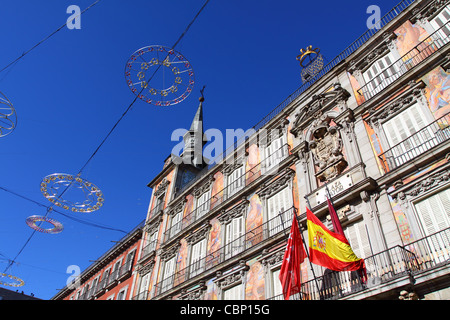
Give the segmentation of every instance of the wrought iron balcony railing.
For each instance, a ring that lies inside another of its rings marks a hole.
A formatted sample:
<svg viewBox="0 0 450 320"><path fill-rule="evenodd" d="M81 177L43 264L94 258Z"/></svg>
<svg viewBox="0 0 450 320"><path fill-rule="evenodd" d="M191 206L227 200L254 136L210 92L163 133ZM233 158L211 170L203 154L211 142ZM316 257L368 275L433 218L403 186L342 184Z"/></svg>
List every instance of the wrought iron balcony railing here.
<svg viewBox="0 0 450 320"><path fill-rule="evenodd" d="M450 228L445 229L404 246L397 246L371 256L365 259L365 263L367 271L367 282L363 284L357 272L326 272L316 278L303 283L301 292L290 299L295 300L336 300L357 293L361 293L365 290L372 287L390 282L403 277L414 277L421 273L441 266L450 265ZM281 294L270 298L270 300L280 300L284 299Z"/></svg>
<svg viewBox="0 0 450 320"><path fill-rule="evenodd" d="M293 207L281 213L276 217L251 230L234 240L227 243L223 246L201 258L194 261L185 268L178 270L171 276L164 279L155 285L155 296L160 295L194 277L201 273L211 269L216 266L232 258L257 245L284 232L291 227L292 218L295 208Z"/></svg>
<svg viewBox="0 0 450 320"><path fill-rule="evenodd" d="M206 215L216 206L229 199L239 191L262 175L272 173L284 159L288 157L289 153L289 144L283 145L258 163L254 165L237 178L232 181L225 187L217 191L209 198L207 202L203 204L201 208L194 209L192 212L185 216L179 221L171 225L164 234L163 242L166 242L174 238L183 230Z"/></svg>
<svg viewBox="0 0 450 320"><path fill-rule="evenodd" d="M422 41L399 59L384 69L377 75L357 91L364 99L366 101L370 99L390 85L404 74L422 62L434 53L438 51L446 44L450 41L450 38L442 31L447 29L450 25L449 21L446 24Z"/></svg>
<svg viewBox="0 0 450 320"><path fill-rule="evenodd" d="M399 143L378 156L386 173L410 161L433 148L450 140L450 113L448 113L437 120L431 123Z"/></svg>

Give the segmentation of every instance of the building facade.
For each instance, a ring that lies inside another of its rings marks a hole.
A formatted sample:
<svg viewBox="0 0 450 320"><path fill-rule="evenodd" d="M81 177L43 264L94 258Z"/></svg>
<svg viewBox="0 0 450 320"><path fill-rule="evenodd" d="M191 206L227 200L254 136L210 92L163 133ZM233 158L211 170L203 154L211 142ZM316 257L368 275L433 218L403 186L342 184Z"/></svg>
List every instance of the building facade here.
<svg viewBox="0 0 450 320"><path fill-rule="evenodd" d="M77 277L73 281L72 283L61 290L51 300L131 300L136 272L135 270L139 252L141 249L141 242L144 222L142 222L119 241L115 245L92 264Z"/></svg>
<svg viewBox="0 0 450 320"><path fill-rule="evenodd" d="M310 209L332 231L326 199L330 195L346 236L355 254L366 262L368 281L363 284L352 272L330 272L306 259L302 266L302 291L290 299L319 300L336 299L450 299L450 271L450 75L450 4L444 0L404 0L381 19L378 30L369 30L258 123L248 135L226 153L221 161L207 164L201 155L204 145L203 111L208 112L207 104L202 97L190 129L185 136L183 154L167 156L162 170L148 185L153 191L136 256L135 275L126 297L135 300L250 300L283 299L280 282L278 278L292 217L296 216L307 240L306 207ZM85 283L98 279L105 268L114 264L112 260L100 267L85 271ZM76 299L84 290L57 295Z"/></svg>
<svg viewBox="0 0 450 320"><path fill-rule="evenodd" d="M364 285L350 272L327 273L323 268L305 261L302 265L302 292L291 299L430 299L449 298L450 174L450 148L449 61L450 7L447 1L403 1L383 18L380 24L381 30L370 30L258 124L255 133L246 137L218 163L207 165L201 161L177 161L177 157L168 157L162 171L148 184L154 191L147 216L133 299L248 299L283 299L278 277L286 242L286 236L294 214L298 216L306 239L306 209L307 205L332 230L326 203L326 187L330 194L347 238L357 256L365 259L369 279ZM194 150L203 149L201 121L204 101L201 97L199 108L190 130L186 136L183 159L196 159Z"/></svg>

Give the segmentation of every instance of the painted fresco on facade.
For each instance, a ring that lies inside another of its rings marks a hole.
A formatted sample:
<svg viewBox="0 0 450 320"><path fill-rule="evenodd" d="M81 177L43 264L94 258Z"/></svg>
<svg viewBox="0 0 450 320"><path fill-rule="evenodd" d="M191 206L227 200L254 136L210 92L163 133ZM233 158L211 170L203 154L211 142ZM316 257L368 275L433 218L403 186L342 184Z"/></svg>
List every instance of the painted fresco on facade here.
<svg viewBox="0 0 450 320"><path fill-rule="evenodd" d="M210 208L211 210L218 205L223 202L223 194L224 184L223 175L220 171L213 175L214 179L211 189L211 195Z"/></svg>
<svg viewBox="0 0 450 320"><path fill-rule="evenodd" d="M435 119L439 118L450 112L450 73L445 72L441 67L437 67L428 73L421 79L426 85L425 93L428 103L428 105Z"/></svg>
<svg viewBox="0 0 450 320"><path fill-rule="evenodd" d="M176 274L174 280L174 286L181 284L184 280L186 272L187 263L188 245L186 240L182 239L180 242L180 246L179 251L176 262L176 268L175 266Z"/></svg>
<svg viewBox="0 0 450 320"><path fill-rule="evenodd" d="M424 29L417 25L413 25L410 21L406 21L398 28L394 32L397 37L395 43L398 52L402 57L406 55L403 59L407 64L412 55L416 59L421 56L416 56L420 52L428 52L428 48L426 51L422 51L427 48L429 44L425 41L429 36L428 32ZM414 64L418 63L415 59ZM426 57L427 56L423 56L422 59Z"/></svg>
<svg viewBox="0 0 450 320"><path fill-rule="evenodd" d="M250 268L246 276L245 299L248 300L265 300L265 283L264 266L258 261L254 262L249 262Z"/></svg>
<svg viewBox="0 0 450 320"><path fill-rule="evenodd" d="M358 80L353 75L348 72L347 72L353 92L355 98L358 105L361 105L364 101L365 103L365 99L363 95L359 93L359 91L361 88L362 87Z"/></svg>
<svg viewBox="0 0 450 320"><path fill-rule="evenodd" d="M193 217L194 206L195 198L193 195L187 195L186 198L186 202L183 214L183 217L182 228L184 228L190 224Z"/></svg>
<svg viewBox="0 0 450 320"><path fill-rule="evenodd" d="M220 251L219 251L221 244L221 225L220 221L216 218L211 220L211 228L209 234L207 246L206 267L208 269L211 267L220 263Z"/></svg>
<svg viewBox="0 0 450 320"><path fill-rule="evenodd" d="M247 214L246 225L246 231L247 237L246 241L252 246L253 246L262 241L262 231L263 215L262 204L259 197L256 193L249 197L249 205Z"/></svg>
<svg viewBox="0 0 450 320"><path fill-rule="evenodd" d="M211 279L207 281L206 284L207 289L204 296L204 300L217 300L217 292L216 294L214 279Z"/></svg>
<svg viewBox="0 0 450 320"><path fill-rule="evenodd" d="M246 178L246 185L250 184L252 182L258 178L261 174L260 167L261 158L260 160L260 152L259 148L255 142L254 144L250 145L248 149L248 155L245 169L246 173L245 172Z"/></svg>

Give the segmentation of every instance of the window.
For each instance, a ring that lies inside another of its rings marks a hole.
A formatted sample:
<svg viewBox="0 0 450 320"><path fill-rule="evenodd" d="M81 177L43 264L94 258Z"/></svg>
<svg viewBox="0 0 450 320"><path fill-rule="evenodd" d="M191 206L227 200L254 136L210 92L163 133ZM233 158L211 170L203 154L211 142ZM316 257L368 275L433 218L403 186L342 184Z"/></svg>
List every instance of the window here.
<svg viewBox="0 0 450 320"><path fill-rule="evenodd" d="M350 244L353 251L357 257L361 258L365 258L371 256L372 254L370 247L369 237L368 236L364 221L360 221L347 227L344 232L345 235Z"/></svg>
<svg viewBox="0 0 450 320"><path fill-rule="evenodd" d="M191 277L193 277L201 273L204 269L205 264L206 248L206 239L205 239L198 242L192 246L191 258L190 271Z"/></svg>
<svg viewBox="0 0 450 320"><path fill-rule="evenodd" d="M446 6L439 14L430 21L430 24L433 26L434 30L440 30L437 33L439 38L444 40L444 43L448 42L448 38L450 35L450 6Z"/></svg>
<svg viewBox="0 0 450 320"><path fill-rule="evenodd" d="M201 217L207 213L209 209L209 192L204 192L197 200L197 205L196 214L197 218Z"/></svg>
<svg viewBox="0 0 450 320"><path fill-rule="evenodd" d="M137 298L137 300L146 300L147 298L147 294L150 276L151 276L151 272L149 272L142 277L141 276L139 287L139 292Z"/></svg>
<svg viewBox="0 0 450 320"><path fill-rule="evenodd" d="M370 98L385 88L396 79L401 75L399 68L394 64L397 60L392 53L388 53L381 58L376 61L363 73L363 77L367 85L364 95L368 97L365 98Z"/></svg>
<svg viewBox="0 0 450 320"><path fill-rule="evenodd" d="M126 299L126 294L127 288L125 288L120 291L119 292L117 296L116 300L126 300L125 297Z"/></svg>
<svg viewBox="0 0 450 320"><path fill-rule="evenodd" d="M223 300L242 300L242 284L239 284L223 291Z"/></svg>
<svg viewBox="0 0 450 320"><path fill-rule="evenodd" d="M264 148L264 158L263 162L265 171L268 171L275 167L288 155L287 148L287 143L285 135L282 132L277 138L273 138L269 145ZM278 133L276 129L273 133Z"/></svg>
<svg viewBox="0 0 450 320"><path fill-rule="evenodd" d="M156 248L158 234L158 230L155 231L148 235L148 241L145 249L145 253L147 254L155 250Z"/></svg>
<svg viewBox="0 0 450 320"><path fill-rule="evenodd" d="M163 279L162 284L162 292L169 290L172 287L175 270L176 261L176 257L173 257L165 262L164 267Z"/></svg>
<svg viewBox="0 0 450 320"><path fill-rule="evenodd" d="M244 241L243 237L244 229L244 221L243 217L236 217L231 222L226 225L225 236L225 260L243 251L244 247Z"/></svg>
<svg viewBox="0 0 450 320"><path fill-rule="evenodd" d="M227 180L228 185L227 190L228 197L230 197L238 191L243 188L245 183L244 167L242 164L239 168L235 169L232 173L228 175Z"/></svg>
<svg viewBox="0 0 450 320"><path fill-rule="evenodd" d="M293 204L292 199L290 187L286 187L280 191L272 197L268 198L267 203L268 212L269 234L270 236L274 235L291 226L293 214L292 209Z"/></svg>
<svg viewBox="0 0 450 320"><path fill-rule="evenodd" d="M181 223L183 211L179 211L179 212L173 215L172 218L170 233L170 237L172 237L176 235L177 233L181 231Z"/></svg>
<svg viewBox="0 0 450 320"><path fill-rule="evenodd" d="M275 297L282 296L281 299L284 299L283 294L281 282L279 278L280 273L280 269L277 269L271 273L272 287L272 296Z"/></svg>
<svg viewBox="0 0 450 320"><path fill-rule="evenodd" d="M398 166L430 149L438 143L433 132L433 127L431 126L424 129L430 122L426 120L427 118L419 104L416 103L382 125L384 131L390 147L391 147L392 154L388 155L394 159L396 166Z"/></svg>
<svg viewBox="0 0 450 320"><path fill-rule="evenodd" d="M446 238L439 234L432 236L436 233L450 227L450 189L446 189L428 197L414 204L417 213L425 236L431 236L427 238L427 245L423 252L429 251L429 256L436 260L439 262L444 262L450 258L449 252L442 249L447 247L448 241Z"/></svg>
<svg viewBox="0 0 450 320"><path fill-rule="evenodd" d="M418 212L419 218L424 232L427 236L444 229L450 227L450 189L446 189L423 200L415 204L416 211Z"/></svg>

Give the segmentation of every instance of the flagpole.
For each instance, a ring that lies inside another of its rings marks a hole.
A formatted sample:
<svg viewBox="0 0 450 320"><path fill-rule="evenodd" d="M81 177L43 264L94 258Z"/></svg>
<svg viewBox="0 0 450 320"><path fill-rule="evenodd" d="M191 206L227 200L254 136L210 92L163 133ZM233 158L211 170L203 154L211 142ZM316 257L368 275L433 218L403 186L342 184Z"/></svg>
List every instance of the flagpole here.
<svg viewBox="0 0 450 320"><path fill-rule="evenodd" d="M308 247L306 247L306 244L303 233L300 223L299 218L297 215L297 210L294 206L294 212L299 228L302 239L305 249L308 259L310 266L314 279L320 298L322 298L322 296L317 280L312 263L310 258L309 253ZM309 204L309 199L305 196L304 198L306 199L309 209L311 209L310 202Z"/></svg>

